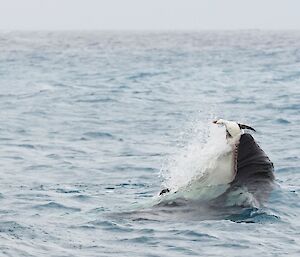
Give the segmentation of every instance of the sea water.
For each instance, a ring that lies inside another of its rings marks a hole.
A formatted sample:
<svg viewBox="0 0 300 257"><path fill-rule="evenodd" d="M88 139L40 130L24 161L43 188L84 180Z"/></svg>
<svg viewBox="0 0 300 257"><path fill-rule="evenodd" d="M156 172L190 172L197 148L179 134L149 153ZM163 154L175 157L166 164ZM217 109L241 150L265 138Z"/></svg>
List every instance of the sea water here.
<svg viewBox="0 0 300 257"><path fill-rule="evenodd" d="M300 31L206 31L197 32L0 32L0 185L0 256L149 256L300 256L300 172ZM236 120L254 127L258 131L253 135L274 163L277 186L272 193L268 202L262 208L245 208L242 213L228 213L228 219L207 215L201 218L193 212L185 216L175 208L161 213L151 209L151 214L142 211L136 218L124 214L129 210L153 201L163 187L170 184L179 186L188 182L203 161L209 161L210 151L202 151L209 141L209 123L216 118Z"/></svg>

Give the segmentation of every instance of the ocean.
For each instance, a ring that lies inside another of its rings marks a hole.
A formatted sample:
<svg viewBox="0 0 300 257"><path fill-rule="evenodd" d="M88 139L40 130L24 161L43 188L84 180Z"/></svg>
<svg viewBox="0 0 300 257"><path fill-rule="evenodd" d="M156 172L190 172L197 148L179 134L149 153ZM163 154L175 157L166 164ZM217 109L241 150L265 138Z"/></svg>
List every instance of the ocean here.
<svg viewBox="0 0 300 257"><path fill-rule="evenodd" d="M300 84L300 31L274 31L247 30L241 31L155 32L4 32L0 32L0 185L0 256L66 257L71 256L135 257L193 256L300 256ZM236 120L252 126L258 131L252 135L274 163L276 185L267 202L259 208L246 207L233 216L213 216L199 217L194 213L184 214L176 208L169 208L162 213L151 207L151 214L137 210L156 199L161 189L171 181L165 173L173 169L172 179L178 183L186 178L190 167L195 164L195 156L204 157L203 145L209 140L209 127L215 118ZM128 215L133 208L139 215Z"/></svg>

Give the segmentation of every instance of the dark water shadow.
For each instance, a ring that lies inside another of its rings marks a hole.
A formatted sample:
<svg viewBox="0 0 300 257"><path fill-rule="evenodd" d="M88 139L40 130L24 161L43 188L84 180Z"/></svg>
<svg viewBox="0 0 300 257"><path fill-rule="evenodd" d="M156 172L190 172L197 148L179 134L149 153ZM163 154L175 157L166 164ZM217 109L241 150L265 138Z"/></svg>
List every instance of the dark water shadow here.
<svg viewBox="0 0 300 257"><path fill-rule="evenodd" d="M138 208L133 210L109 214L112 219L123 220L130 220L134 222L139 221L164 222L164 221L173 222L200 221L213 220L229 220L238 223L255 223L278 222L280 221L280 217L272 213L267 207L258 208L250 206L215 206L210 202L194 201L183 199L175 199L177 200L162 202L147 208Z"/></svg>

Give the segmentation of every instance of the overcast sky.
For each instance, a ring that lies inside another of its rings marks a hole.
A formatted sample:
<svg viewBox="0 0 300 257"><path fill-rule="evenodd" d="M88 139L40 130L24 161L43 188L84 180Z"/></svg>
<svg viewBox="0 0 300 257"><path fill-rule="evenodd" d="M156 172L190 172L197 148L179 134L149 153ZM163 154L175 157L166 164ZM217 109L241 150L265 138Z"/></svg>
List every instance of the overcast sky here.
<svg viewBox="0 0 300 257"><path fill-rule="evenodd" d="M295 29L300 30L300 0L0 0L0 30L116 30L192 30L215 29Z"/></svg>

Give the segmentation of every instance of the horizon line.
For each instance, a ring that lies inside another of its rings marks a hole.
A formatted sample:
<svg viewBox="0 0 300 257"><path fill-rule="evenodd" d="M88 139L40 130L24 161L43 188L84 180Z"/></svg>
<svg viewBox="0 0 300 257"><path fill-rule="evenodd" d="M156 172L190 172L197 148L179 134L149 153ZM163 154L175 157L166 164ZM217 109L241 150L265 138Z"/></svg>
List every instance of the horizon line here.
<svg viewBox="0 0 300 257"><path fill-rule="evenodd" d="M238 28L226 29L221 29L217 28L213 29L4 29L0 28L0 32L210 32L224 32L229 31L227 32L236 31L252 31L273 32L300 32L300 28L298 29L292 29L284 28L286 29L254 28L244 28L236 29Z"/></svg>

